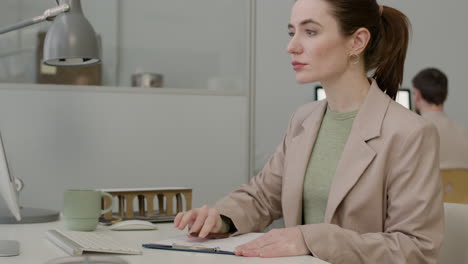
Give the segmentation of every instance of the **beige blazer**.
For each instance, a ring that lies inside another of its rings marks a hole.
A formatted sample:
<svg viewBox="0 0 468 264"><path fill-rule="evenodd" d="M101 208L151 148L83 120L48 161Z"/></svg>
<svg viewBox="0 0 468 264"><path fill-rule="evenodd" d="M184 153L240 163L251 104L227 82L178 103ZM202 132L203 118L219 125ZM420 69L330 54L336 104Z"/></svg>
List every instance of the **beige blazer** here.
<svg viewBox="0 0 468 264"><path fill-rule="evenodd" d="M275 219L283 216L286 227L299 226L310 252L319 258L332 263L436 263L443 236L443 207L438 158L438 135L435 127L423 119L393 101L373 82L366 98L357 115L331 185L324 224L302 225L302 206L304 177L307 165L327 104L325 100L304 105L293 114L283 141L260 173L248 183L215 204L221 214L230 217L238 230L238 234L255 231L262 231Z"/></svg>

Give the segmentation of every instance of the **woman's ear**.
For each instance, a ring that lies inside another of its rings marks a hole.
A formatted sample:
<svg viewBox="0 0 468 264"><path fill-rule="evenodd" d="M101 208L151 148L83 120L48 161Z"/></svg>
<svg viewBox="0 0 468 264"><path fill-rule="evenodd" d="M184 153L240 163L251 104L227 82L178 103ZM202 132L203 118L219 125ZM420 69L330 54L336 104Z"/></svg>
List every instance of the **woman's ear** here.
<svg viewBox="0 0 468 264"><path fill-rule="evenodd" d="M364 51L370 41L371 35L367 28L358 28L360 29L356 30L351 37L350 41L350 54L354 54L359 55Z"/></svg>

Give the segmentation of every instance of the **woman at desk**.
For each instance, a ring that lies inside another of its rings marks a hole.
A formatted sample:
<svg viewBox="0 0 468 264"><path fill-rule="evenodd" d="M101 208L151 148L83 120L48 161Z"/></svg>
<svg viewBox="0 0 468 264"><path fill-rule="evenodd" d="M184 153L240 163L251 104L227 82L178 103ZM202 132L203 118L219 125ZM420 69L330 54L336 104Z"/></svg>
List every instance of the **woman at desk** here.
<svg viewBox="0 0 468 264"><path fill-rule="evenodd" d="M255 240L237 248L235 254L245 256L276 257L311 254L332 263L436 263L443 236L443 209L438 160L438 136L435 128L417 115L393 101L403 78L403 69L409 37L409 23L405 15L393 8L380 6L373 0L297 0L293 6L289 27L290 41L287 50L291 55L297 81L304 84L320 81L328 95L326 100L309 103L297 109L291 118L285 137L261 172L246 185L234 191L211 207L206 206L178 214L173 225L181 230L190 225L190 232L199 232L199 237L205 237L210 232L228 232L238 234L263 230L275 219L283 217L286 228L273 230ZM368 78L367 72L373 72L372 78Z"/></svg>

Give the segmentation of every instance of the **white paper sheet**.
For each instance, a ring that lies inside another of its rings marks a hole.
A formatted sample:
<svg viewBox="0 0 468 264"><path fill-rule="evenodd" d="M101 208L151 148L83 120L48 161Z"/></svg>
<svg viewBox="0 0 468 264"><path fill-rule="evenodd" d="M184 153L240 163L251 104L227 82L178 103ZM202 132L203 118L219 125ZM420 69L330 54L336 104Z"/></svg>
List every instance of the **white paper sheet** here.
<svg viewBox="0 0 468 264"><path fill-rule="evenodd" d="M214 239L205 239L192 237L188 237L187 235L180 236L170 239L154 242L154 244L169 245L173 245L173 244L185 246L197 247L210 248L214 248L218 247L220 250L225 251L234 252L235 248L238 246L253 240L265 233L249 233L241 235L226 238Z"/></svg>

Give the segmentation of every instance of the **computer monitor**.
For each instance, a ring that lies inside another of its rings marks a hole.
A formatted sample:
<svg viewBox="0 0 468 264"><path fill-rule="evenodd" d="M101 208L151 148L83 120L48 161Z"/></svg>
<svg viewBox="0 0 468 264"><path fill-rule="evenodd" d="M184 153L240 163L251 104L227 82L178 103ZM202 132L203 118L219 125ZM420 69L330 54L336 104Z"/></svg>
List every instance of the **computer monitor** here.
<svg viewBox="0 0 468 264"><path fill-rule="evenodd" d="M5 202L10 212L15 218L17 221L21 221L20 209L18 201L18 194L19 188L17 188L17 184L20 184L20 182L13 178L12 174L11 174L8 166L8 162L1 134L0 132L0 194Z"/></svg>
<svg viewBox="0 0 468 264"><path fill-rule="evenodd" d="M400 88L397 93L396 102L408 109L411 110L413 109L411 97L411 90L407 88ZM326 98L325 89L324 91L323 87L319 85L315 87L315 100L321 100Z"/></svg>
<svg viewBox="0 0 468 264"><path fill-rule="evenodd" d="M8 210L0 209L0 224L38 223L41 223L55 221L59 219L59 213L56 211L38 208L30 208L19 206L19 193L23 186L22 181L14 176L8 162L4 139L0 132L0 195L6 203Z"/></svg>
<svg viewBox="0 0 468 264"><path fill-rule="evenodd" d="M10 212L18 222L21 220L20 209L18 201L18 194L17 181L15 180L10 172L1 134L0 135L0 194L5 202ZM19 254L19 245L17 241L7 240L0 240L0 257L4 257L15 256Z"/></svg>
<svg viewBox="0 0 468 264"><path fill-rule="evenodd" d="M407 88L400 88L397 93L396 101L405 107L411 110L413 109L412 105L411 94L411 90Z"/></svg>

